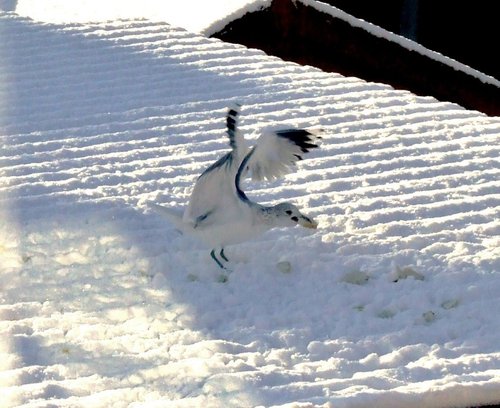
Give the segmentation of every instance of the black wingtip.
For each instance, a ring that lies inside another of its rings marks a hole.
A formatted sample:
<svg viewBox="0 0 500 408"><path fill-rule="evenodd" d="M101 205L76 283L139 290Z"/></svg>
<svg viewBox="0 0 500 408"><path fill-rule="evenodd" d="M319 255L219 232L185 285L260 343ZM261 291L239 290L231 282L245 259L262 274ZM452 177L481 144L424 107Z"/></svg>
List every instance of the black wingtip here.
<svg viewBox="0 0 500 408"><path fill-rule="evenodd" d="M227 131L230 141L230 145L234 150L235 146L235 137L237 121L237 116L239 115L239 111L241 107L241 105L235 102L228 110L226 117L226 123Z"/></svg>
<svg viewBox="0 0 500 408"><path fill-rule="evenodd" d="M227 116L230 117L235 117L239 114L242 105L238 103L233 103L228 109Z"/></svg>
<svg viewBox="0 0 500 408"><path fill-rule="evenodd" d="M275 132L277 136L288 139L299 147L303 153L308 153L310 149L316 148L320 147L314 143L314 140L320 138L320 137L313 133L305 129L283 129Z"/></svg>
<svg viewBox="0 0 500 408"><path fill-rule="evenodd" d="M228 118L231 117L235 117L237 116L239 112L237 110L233 109L229 109L227 114Z"/></svg>
<svg viewBox="0 0 500 408"><path fill-rule="evenodd" d="M232 116L227 115L226 124L229 131L233 131L234 132L236 128L236 119Z"/></svg>

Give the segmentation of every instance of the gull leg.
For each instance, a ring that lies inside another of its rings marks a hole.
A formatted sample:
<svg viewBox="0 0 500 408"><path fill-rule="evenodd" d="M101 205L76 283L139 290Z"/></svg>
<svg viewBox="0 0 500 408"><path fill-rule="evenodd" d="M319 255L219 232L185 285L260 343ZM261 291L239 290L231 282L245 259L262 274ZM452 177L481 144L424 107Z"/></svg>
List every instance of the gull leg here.
<svg viewBox="0 0 500 408"><path fill-rule="evenodd" d="M212 258L217 264L221 269L226 269L223 265L217 258L215 255L215 249L211 249L213 250L210 253L210 255Z"/></svg>
<svg viewBox="0 0 500 408"><path fill-rule="evenodd" d="M224 248L222 248L220 252L220 257L227 262L229 262L229 260L226 256L224 252Z"/></svg>
<svg viewBox="0 0 500 408"><path fill-rule="evenodd" d="M219 267L225 271L226 271L230 272L215 255L215 248L210 252L211 258L216 262ZM225 283L228 281L228 277L225 273L221 273L217 280L220 283ZM220 254L220 255L223 259L227 261L227 259L224 254L223 249L221 249Z"/></svg>

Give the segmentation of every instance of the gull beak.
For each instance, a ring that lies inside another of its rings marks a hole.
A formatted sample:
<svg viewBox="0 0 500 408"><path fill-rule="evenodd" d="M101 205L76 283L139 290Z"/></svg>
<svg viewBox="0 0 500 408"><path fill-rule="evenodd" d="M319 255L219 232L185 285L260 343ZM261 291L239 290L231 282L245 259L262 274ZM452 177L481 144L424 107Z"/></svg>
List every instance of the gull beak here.
<svg viewBox="0 0 500 408"><path fill-rule="evenodd" d="M303 227L311 229L316 229L318 225L318 223L312 219L305 216L301 216L298 221L298 224L302 226Z"/></svg>

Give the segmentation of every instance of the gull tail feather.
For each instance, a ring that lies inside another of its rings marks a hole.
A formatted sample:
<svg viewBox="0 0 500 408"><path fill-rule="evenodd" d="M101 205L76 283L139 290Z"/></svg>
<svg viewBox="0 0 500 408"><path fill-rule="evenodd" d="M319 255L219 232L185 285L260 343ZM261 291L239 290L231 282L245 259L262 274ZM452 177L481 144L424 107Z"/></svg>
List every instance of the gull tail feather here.
<svg viewBox="0 0 500 408"><path fill-rule="evenodd" d="M174 225L176 229L180 230L181 232L185 232L186 226L183 222L183 211L179 209L170 208L153 203L149 202L148 206L160 215L167 219Z"/></svg>

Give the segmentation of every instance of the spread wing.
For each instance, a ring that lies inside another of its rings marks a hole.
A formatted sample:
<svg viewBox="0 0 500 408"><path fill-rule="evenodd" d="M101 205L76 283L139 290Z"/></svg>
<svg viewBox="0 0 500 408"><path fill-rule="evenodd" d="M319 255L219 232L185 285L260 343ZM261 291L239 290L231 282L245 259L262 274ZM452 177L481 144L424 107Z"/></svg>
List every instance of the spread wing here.
<svg viewBox="0 0 500 408"><path fill-rule="evenodd" d="M199 226L211 223L218 213L231 211L235 205L236 199L234 179L239 166L239 158L244 148L243 136L237 131L237 123L240 107L240 105L236 104L229 108L226 118L226 131L229 138L229 142L231 150L210 166L199 176L193 189L190 200L183 217L184 221L192 224L195 228Z"/></svg>
<svg viewBox="0 0 500 408"><path fill-rule="evenodd" d="M302 155L307 153L312 149L318 147L317 141L321 138L319 135L322 130L288 129L264 132L259 138L256 144L244 158L239 167L235 177L235 182L236 192L240 200L252 203L241 187L241 181L249 172L254 181L259 181L265 179L272 180L284 175L292 171L298 161L302 159Z"/></svg>
<svg viewBox="0 0 500 408"><path fill-rule="evenodd" d="M320 138L321 130L291 129L286 129L282 130L269 131L262 134L259 138L255 146L252 150L252 154L246 161L246 168L241 170L246 173L249 172L253 181L258 181L266 179L271 180L278 178L294 170L297 161L302 160L302 156L307 153L312 149L318 147L317 143Z"/></svg>

